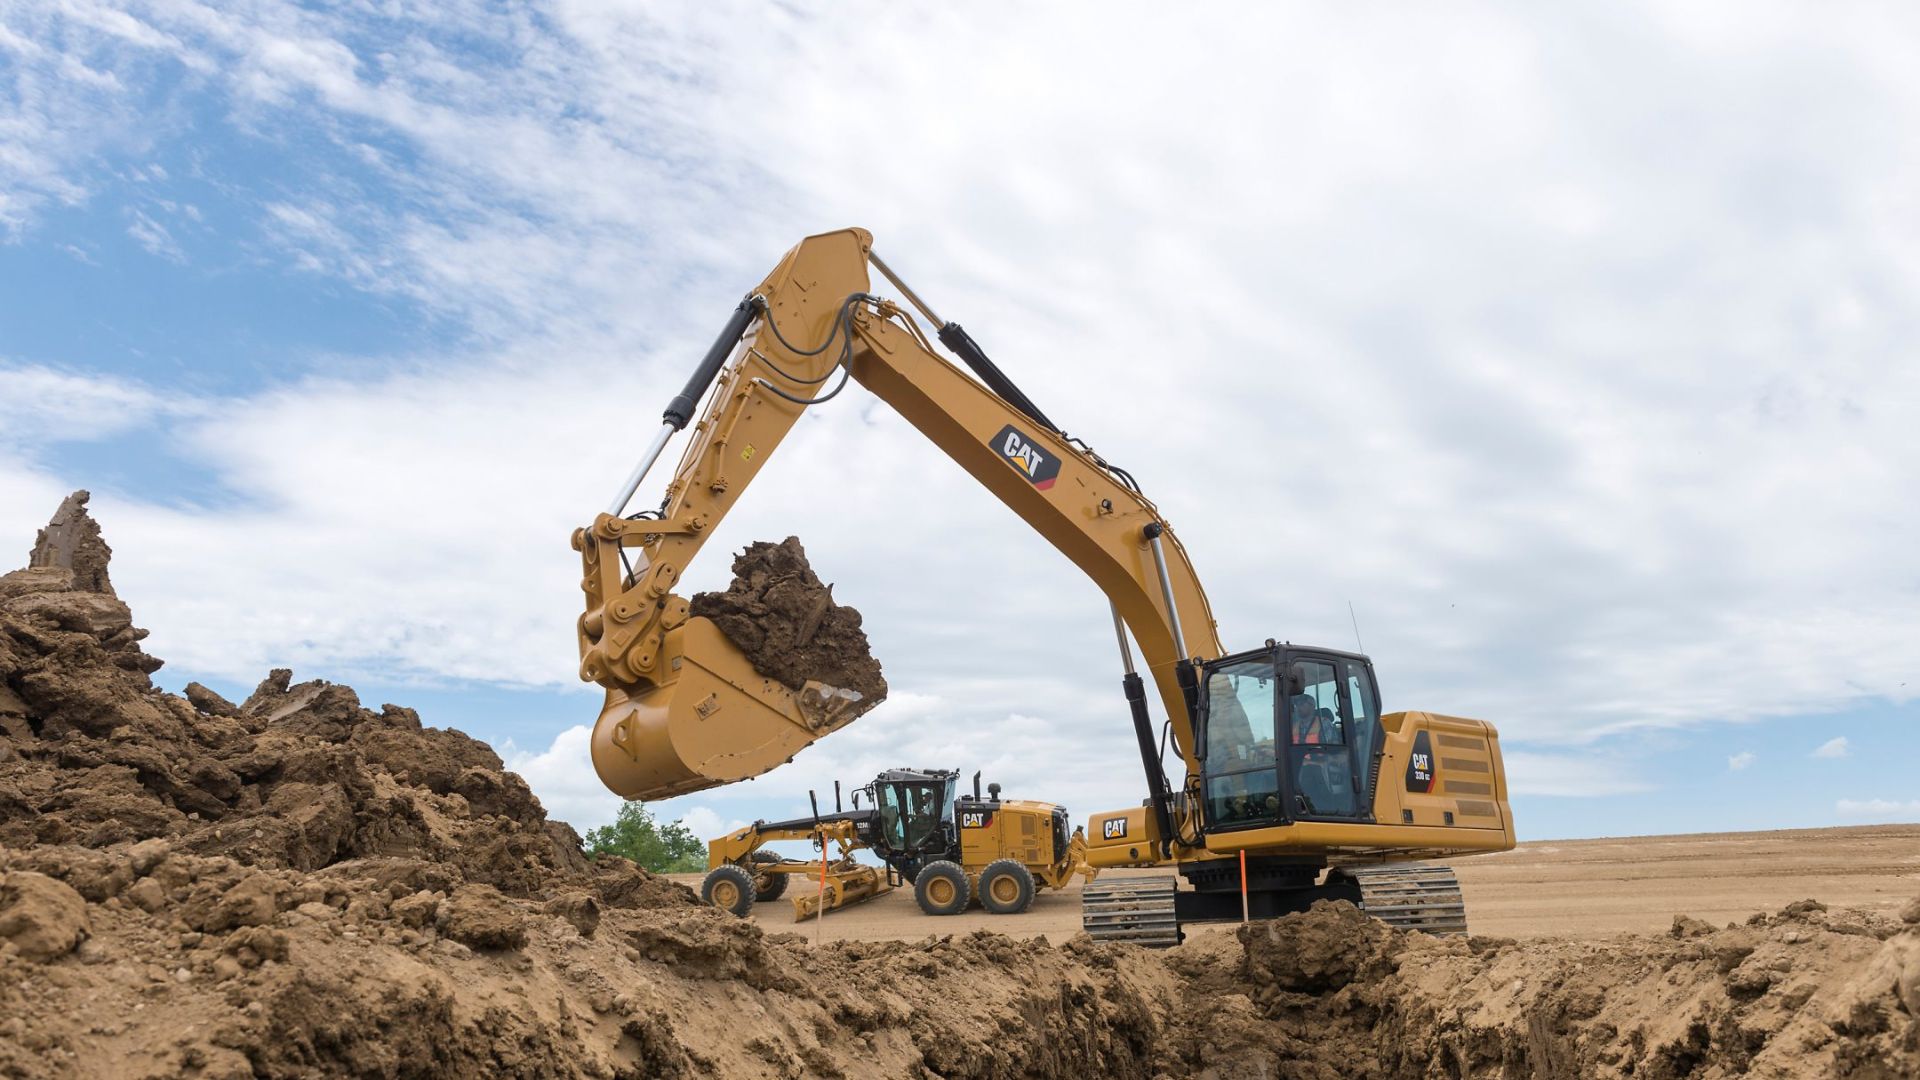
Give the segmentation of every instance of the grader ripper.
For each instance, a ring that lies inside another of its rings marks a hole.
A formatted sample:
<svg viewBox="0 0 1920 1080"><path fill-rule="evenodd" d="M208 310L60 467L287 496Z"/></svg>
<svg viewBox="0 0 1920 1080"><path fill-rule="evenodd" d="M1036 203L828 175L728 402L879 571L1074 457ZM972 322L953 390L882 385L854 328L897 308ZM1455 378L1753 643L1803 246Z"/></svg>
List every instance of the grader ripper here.
<svg viewBox="0 0 1920 1080"><path fill-rule="evenodd" d="M672 591L690 561L807 408L832 400L849 379L872 391L1085 573L1108 596L1124 672L1122 685L1147 782L1143 805L1090 818L1091 866L1172 866L1180 876L1092 883L1083 892L1084 925L1095 937L1163 944L1179 940L1182 921L1242 918L1243 909L1260 918L1297 910L1324 896L1353 899L1387 922L1451 932L1465 927L1459 886L1445 866L1407 867L1408 862L1512 849L1515 841L1498 734L1490 723L1418 711L1384 713L1371 660L1360 654L1269 639L1233 652L1224 647L1198 575L1171 527L1132 475L1065 432L1004 374L960 325L942 320L879 257L866 230L848 229L803 239L741 303L682 391L608 510L573 535L584 566L585 611L577 624L582 676L607 688L591 743L594 766L609 788L629 798L661 798L759 776L850 719L837 688L810 683L797 692L759 676L744 655ZM708 403L658 510L627 516L625 508L672 435L690 421L703 397ZM1184 779L1170 782L1129 638L1143 654ZM888 280L973 376L939 354L906 309L870 293L869 265ZM1277 484L1261 517L1306 507ZM1156 423L1206 424L1206 417L1170 415Z"/></svg>

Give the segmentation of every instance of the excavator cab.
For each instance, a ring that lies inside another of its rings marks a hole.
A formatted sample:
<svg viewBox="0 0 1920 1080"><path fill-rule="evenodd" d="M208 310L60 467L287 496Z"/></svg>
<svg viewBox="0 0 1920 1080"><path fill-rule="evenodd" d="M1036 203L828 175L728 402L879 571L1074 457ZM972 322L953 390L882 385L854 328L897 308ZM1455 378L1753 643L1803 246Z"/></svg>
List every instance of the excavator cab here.
<svg viewBox="0 0 1920 1080"><path fill-rule="evenodd" d="M1198 733L1202 768L1207 831L1268 827L1299 821L1371 822L1374 760L1383 744L1375 679L1367 657L1333 650L1273 646L1226 657L1204 666L1200 680Z"/></svg>

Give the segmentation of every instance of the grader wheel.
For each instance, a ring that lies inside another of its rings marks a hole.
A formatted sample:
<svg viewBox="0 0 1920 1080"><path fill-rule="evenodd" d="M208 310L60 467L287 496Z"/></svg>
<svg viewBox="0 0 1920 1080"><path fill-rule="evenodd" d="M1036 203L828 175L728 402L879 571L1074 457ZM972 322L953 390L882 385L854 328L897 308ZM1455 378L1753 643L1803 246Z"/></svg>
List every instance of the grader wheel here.
<svg viewBox="0 0 1920 1080"><path fill-rule="evenodd" d="M756 864L754 876L756 902L765 902L777 899L785 893L790 875L772 872L764 868L766 864L779 864L781 857L773 852L759 851L752 854L751 861Z"/></svg>
<svg viewBox="0 0 1920 1080"><path fill-rule="evenodd" d="M915 898L922 910L928 915L954 915L964 911L971 899L971 884L964 868L949 860L938 860L925 865L915 878Z"/></svg>
<svg viewBox="0 0 1920 1080"><path fill-rule="evenodd" d="M725 865L712 870L704 880L701 893L704 900L737 916L744 917L750 914L756 893L753 875L743 868L735 865Z"/></svg>
<svg viewBox="0 0 1920 1080"><path fill-rule="evenodd" d="M1035 884L1031 871L1023 864L1013 859L1002 859L989 864L980 876L979 885L980 900L984 908L992 914L1017 914L1027 909L1035 894Z"/></svg>

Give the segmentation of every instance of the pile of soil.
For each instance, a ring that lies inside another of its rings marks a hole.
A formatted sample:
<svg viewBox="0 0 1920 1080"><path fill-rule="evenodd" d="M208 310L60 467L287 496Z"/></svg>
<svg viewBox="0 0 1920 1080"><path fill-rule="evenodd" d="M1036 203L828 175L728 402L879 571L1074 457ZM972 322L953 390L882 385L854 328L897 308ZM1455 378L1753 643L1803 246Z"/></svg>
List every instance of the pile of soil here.
<svg viewBox="0 0 1920 1080"><path fill-rule="evenodd" d="M1632 1077L1641 1080L1732 1077L1913 1077L1920 1071L1920 902L1918 897L1897 920L1860 912L1833 912L1811 900L1722 929L1679 915L1667 937L1624 936L1604 941L1433 938L1389 929L1344 903L1318 903L1311 912L1253 925L1171 951L1168 962L1185 976L1188 1015L1209 1015L1199 1054L1187 1055L1229 1075L1374 1078L1475 1077Z"/></svg>
<svg viewBox="0 0 1920 1080"><path fill-rule="evenodd" d="M1729 929L1679 919L1671 936L1595 942L1437 940L1390 930L1343 904L1196 940L1166 953L1076 939L1060 947L988 934L813 947L797 934L768 934L615 857L592 861L486 745L394 706L364 709L349 688L275 672L239 705L195 685L182 697L156 690L147 676L158 667L106 577L108 554L82 496L64 507L25 571L0 576L0 1075L11 1077L979 1077L1135 1077L1912 1076L1920 1073L1920 900L1895 921L1804 903Z"/></svg>
<svg viewBox="0 0 1920 1080"><path fill-rule="evenodd" d="M755 670L797 692L810 680L860 695L851 712L857 716L883 701L888 691L879 661L872 654L858 610L835 602L830 584L823 584L811 567L799 539L791 536L779 543L758 542L748 545L732 562L733 579L727 591L699 593L691 599L690 614L712 620L727 637L747 655Z"/></svg>

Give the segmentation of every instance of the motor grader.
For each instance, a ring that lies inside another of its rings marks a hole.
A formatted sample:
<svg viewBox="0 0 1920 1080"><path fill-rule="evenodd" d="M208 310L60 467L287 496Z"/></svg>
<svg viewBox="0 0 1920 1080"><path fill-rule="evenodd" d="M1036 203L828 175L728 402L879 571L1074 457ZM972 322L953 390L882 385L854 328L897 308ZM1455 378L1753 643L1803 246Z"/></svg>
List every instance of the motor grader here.
<svg viewBox="0 0 1920 1080"><path fill-rule="evenodd" d="M790 877L821 882L818 889L800 891L792 900L796 921L873 898L903 884L912 884L919 907L929 915L953 915L965 910L975 898L991 914L1019 914L1029 907L1038 887L1062 889L1078 875L1093 881L1098 871L1087 865L1085 835L1070 827L1066 808L1042 801L1002 799L1000 784L990 784L984 797L976 771L971 796L958 791L958 771L897 769L883 772L853 796L854 807L787 821L754 823L709 843L710 870L701 889L704 900L745 916L754 902L775 900L786 892ZM809 839L823 857L811 860L787 859L765 849L767 843ZM882 868L858 862L853 854L866 849L882 860ZM838 857L828 855L828 844L837 845Z"/></svg>
<svg viewBox="0 0 1920 1080"><path fill-rule="evenodd" d="M1087 575L1107 595L1124 673L1121 683L1148 788L1143 804L1090 818L1088 862L1094 867L1171 866L1178 874L1095 882L1083 889L1083 926L1096 938L1167 945L1180 939L1182 922L1276 916L1329 897L1355 901L1384 922L1437 932L1465 932L1464 902L1451 870L1425 860L1508 850L1516 843L1497 731L1490 723L1421 711L1385 712L1369 657L1270 638L1250 648L1225 648L1199 576L1171 527L1134 476L1068 433L1019 389L959 324L943 320L879 257L866 230L846 229L803 239L740 304L677 396L608 509L572 536L582 561L585 610L576 625L582 676L607 690L590 744L594 767L608 788L631 799L672 796L759 776L854 718L834 705L845 691L811 682L796 691L761 678L743 652L672 591L692 559L806 410L831 402L852 380L889 406ZM627 505L672 437L707 402L658 509L627 515ZM871 266L927 321L959 365L945 358L901 302L872 294ZM1158 739L1130 641L1138 646L1166 717ZM1205 422L1141 414L1107 421L1110 429L1124 424ZM1264 515L1288 515L1290 490L1276 485ZM1169 739L1185 778L1171 783L1164 764Z"/></svg>

